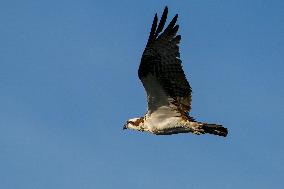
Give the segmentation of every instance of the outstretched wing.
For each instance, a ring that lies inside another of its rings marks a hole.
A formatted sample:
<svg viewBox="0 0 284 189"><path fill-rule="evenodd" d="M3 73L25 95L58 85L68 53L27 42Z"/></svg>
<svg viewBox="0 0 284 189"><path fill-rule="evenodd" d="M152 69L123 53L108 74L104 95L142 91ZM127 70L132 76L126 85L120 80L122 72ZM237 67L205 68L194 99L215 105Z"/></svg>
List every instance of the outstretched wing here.
<svg viewBox="0 0 284 189"><path fill-rule="evenodd" d="M179 27L176 23L178 17L177 13L166 28L162 33L167 17L168 9L166 6L165 8L158 26L158 18L156 13L155 15L147 44L142 56L138 72L139 77L147 93L148 107L148 112L153 112L163 106L170 107L187 116L191 108L191 88L183 71L180 58L179 47L178 45L181 39L181 35L176 35Z"/></svg>

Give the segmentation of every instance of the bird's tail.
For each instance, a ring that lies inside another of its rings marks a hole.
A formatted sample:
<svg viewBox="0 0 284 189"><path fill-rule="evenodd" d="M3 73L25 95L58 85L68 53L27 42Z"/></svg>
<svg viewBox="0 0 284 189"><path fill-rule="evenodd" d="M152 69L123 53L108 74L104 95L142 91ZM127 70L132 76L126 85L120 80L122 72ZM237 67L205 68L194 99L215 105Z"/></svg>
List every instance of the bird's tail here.
<svg viewBox="0 0 284 189"><path fill-rule="evenodd" d="M228 133L228 129L224 127L221 125L214 124L202 123L202 129L205 133L217 135L221 136L226 137Z"/></svg>

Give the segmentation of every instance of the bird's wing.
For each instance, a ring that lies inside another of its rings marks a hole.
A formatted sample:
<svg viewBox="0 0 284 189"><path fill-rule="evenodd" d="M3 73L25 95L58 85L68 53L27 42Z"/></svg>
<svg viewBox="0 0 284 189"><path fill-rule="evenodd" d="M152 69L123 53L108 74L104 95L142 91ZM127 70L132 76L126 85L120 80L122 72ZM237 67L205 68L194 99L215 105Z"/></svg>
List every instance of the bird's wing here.
<svg viewBox="0 0 284 189"><path fill-rule="evenodd" d="M158 26L158 18L156 13L155 15L147 44L142 56L138 72L139 77L147 93L148 107L148 112L153 112L162 107L171 107L171 109L175 110L187 116L191 108L191 88L183 71L180 58L179 47L178 45L181 39L181 35L176 35L179 27L176 23L178 17L177 13L164 31L163 30L167 18L168 10L166 6L165 8Z"/></svg>

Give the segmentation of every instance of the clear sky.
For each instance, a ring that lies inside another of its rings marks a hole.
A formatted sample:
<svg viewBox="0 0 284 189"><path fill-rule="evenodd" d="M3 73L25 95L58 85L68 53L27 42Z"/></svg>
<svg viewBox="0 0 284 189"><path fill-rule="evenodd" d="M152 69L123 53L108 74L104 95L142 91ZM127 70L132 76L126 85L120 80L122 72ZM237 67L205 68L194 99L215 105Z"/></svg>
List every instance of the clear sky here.
<svg viewBox="0 0 284 189"><path fill-rule="evenodd" d="M0 189L94 189L98 188L115 189L135 188L140 189L150 188L161 189L185 188L196 189L238 189L243 188L272 189L283 189L284 185L284 86L284 1L278 0L225 0L141 1L51 0L47 1L35 0L0 0L0 179ZM137 71L141 55L147 40L154 13L161 15L165 5L169 5L169 17L179 14L180 33L182 37L181 46L181 55L185 72L193 89L193 107L191 115L198 120L222 124L230 130L227 138L208 135L198 136L187 134L168 136L159 136L122 129L124 122L129 118L141 116L146 112L145 92L137 76Z"/></svg>

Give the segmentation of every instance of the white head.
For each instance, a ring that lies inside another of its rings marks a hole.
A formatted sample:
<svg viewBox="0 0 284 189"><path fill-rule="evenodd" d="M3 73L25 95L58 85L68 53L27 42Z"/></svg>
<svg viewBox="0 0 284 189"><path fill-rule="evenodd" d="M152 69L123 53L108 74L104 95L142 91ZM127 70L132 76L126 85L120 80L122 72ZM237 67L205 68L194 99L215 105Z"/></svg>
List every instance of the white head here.
<svg viewBox="0 0 284 189"><path fill-rule="evenodd" d="M142 131L144 130L143 125L144 127L144 118L142 117L138 118L133 118L128 120L124 126L123 129L130 129Z"/></svg>

